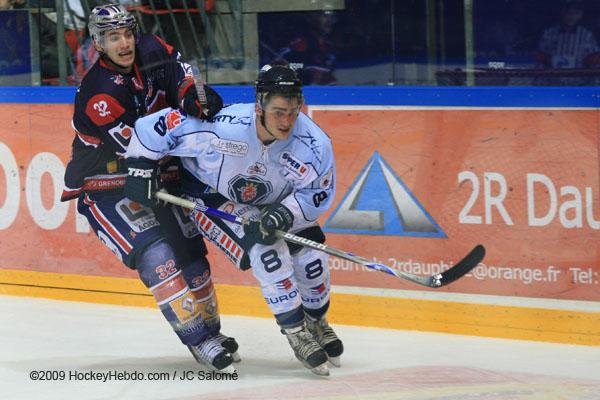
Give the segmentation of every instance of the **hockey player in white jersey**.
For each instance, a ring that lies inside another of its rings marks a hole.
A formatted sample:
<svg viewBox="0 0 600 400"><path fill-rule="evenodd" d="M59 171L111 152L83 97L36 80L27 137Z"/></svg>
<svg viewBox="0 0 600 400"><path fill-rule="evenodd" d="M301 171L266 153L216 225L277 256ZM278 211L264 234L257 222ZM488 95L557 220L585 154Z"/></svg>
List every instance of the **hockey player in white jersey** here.
<svg viewBox="0 0 600 400"><path fill-rule="evenodd" d="M320 375L329 375L327 361L339 367L343 344L325 319L330 301L330 279L326 254L315 250L285 243L274 236L277 229L324 243L325 237L316 221L331 205L335 190L335 167L331 141L321 128L302 112L303 99L301 83L294 71L288 67L267 65L261 69L256 84L256 103L231 105L225 108L209 122L189 117L177 110L167 109L138 120L126 154L130 165L125 190L128 197L143 204L154 203L152 192L158 189L156 182L156 161L168 155L181 157L183 167L182 190L192 199L210 207L253 220L249 224L241 226L198 211L192 211L191 216L204 236L216 246L241 270L250 268L259 282L265 299L298 359L313 372Z"/></svg>

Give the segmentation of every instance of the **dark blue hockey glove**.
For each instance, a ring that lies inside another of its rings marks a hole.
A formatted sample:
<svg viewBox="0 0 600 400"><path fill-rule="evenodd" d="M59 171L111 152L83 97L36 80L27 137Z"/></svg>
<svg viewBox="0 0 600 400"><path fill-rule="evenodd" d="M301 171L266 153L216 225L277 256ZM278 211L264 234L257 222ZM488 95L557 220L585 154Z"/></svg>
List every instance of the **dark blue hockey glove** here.
<svg viewBox="0 0 600 400"><path fill-rule="evenodd" d="M278 230L286 232L292 227L294 219L292 212L282 204L278 203L269 206L262 210L259 221L255 221L251 222L244 228L246 235L249 235L249 239L254 241L254 242L266 245L271 245L278 239L274 232Z"/></svg>
<svg viewBox="0 0 600 400"><path fill-rule="evenodd" d="M151 207L159 203L154 197L154 193L159 189L158 162L144 158L129 158L125 161L128 171L128 175L125 182L124 193L126 197L145 206Z"/></svg>
<svg viewBox="0 0 600 400"><path fill-rule="evenodd" d="M183 81L180 86L178 92L178 96L180 108L189 115L202 119L211 119L222 109L223 105L222 98L217 92L207 85L203 85L204 95L206 96L199 96L193 79L188 78ZM206 97L203 99L198 97Z"/></svg>

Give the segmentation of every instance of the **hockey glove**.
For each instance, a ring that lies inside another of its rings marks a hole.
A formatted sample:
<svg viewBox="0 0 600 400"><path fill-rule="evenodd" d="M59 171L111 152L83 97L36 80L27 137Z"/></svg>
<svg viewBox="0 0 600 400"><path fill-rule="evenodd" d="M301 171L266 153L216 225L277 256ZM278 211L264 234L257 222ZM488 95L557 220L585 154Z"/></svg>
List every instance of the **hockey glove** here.
<svg viewBox="0 0 600 400"><path fill-rule="evenodd" d="M126 197L145 206L152 207L158 203L153 194L159 189L158 168L158 162L143 158L130 158L126 159L126 163L128 174L125 182L124 193Z"/></svg>
<svg viewBox="0 0 600 400"><path fill-rule="evenodd" d="M205 103L201 102L193 79L189 78L183 81L180 86L178 92L178 96L180 108L189 115L202 119L210 120L222 109L223 105L222 99L219 94L210 87L206 85L203 85L203 89L205 93L204 99Z"/></svg>
<svg viewBox="0 0 600 400"><path fill-rule="evenodd" d="M245 232L251 240L264 245L271 245L278 239L274 232L278 230L286 232L292 227L294 218L290 210L282 204L279 203L268 206L261 212L260 221L254 221L245 226Z"/></svg>

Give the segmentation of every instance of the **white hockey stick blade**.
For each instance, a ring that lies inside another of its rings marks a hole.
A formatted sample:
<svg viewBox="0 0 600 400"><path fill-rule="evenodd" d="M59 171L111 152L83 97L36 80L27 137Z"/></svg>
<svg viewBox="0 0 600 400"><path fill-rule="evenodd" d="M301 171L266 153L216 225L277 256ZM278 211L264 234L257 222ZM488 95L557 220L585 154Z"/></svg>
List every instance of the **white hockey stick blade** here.
<svg viewBox="0 0 600 400"><path fill-rule="evenodd" d="M422 286L433 288L437 288L445 286L451 283L467 274L481 262L485 255L485 250L484 246L480 244L476 246L460 261L450 268L438 274L430 276L420 276L392 268L384 264L374 262L367 259L339 249L282 231L276 231L276 235L280 238L288 242L322 251L329 254L399 278L407 280ZM239 224L243 224L247 222L238 217L219 210L204 206L195 202L171 195L163 191L155 192L155 198L190 209L197 209L202 212Z"/></svg>

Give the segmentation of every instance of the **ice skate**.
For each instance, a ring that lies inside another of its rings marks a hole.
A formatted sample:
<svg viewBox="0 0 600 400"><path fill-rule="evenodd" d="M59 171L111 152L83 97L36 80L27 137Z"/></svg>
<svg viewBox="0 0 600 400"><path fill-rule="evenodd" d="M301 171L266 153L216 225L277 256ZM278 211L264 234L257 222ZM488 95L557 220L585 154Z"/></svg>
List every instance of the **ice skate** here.
<svg viewBox="0 0 600 400"><path fill-rule="evenodd" d="M293 328L283 329L282 332L287 338L290 345L294 351L296 358L307 368L317 375L325 376L329 376L329 370L327 366L328 359L327 354L314 339L304 326Z"/></svg>
<svg viewBox="0 0 600 400"><path fill-rule="evenodd" d="M230 353L221 345L217 339L211 337L195 346L188 346L189 349L197 362L206 366L212 370L231 374L236 372L236 368L232 365L233 359Z"/></svg>
<svg viewBox="0 0 600 400"><path fill-rule="evenodd" d="M232 357L234 362L240 362L241 358L237 351L239 347L238 343L236 341L233 337L229 337L218 332L214 337L222 346L226 351L230 353Z"/></svg>
<svg viewBox="0 0 600 400"><path fill-rule="evenodd" d="M334 331L329 325L325 317L317 321L307 317L305 320L307 329L312 335L318 344L326 351L330 361L334 366L339 367L341 366L340 357L343 352L343 344Z"/></svg>

